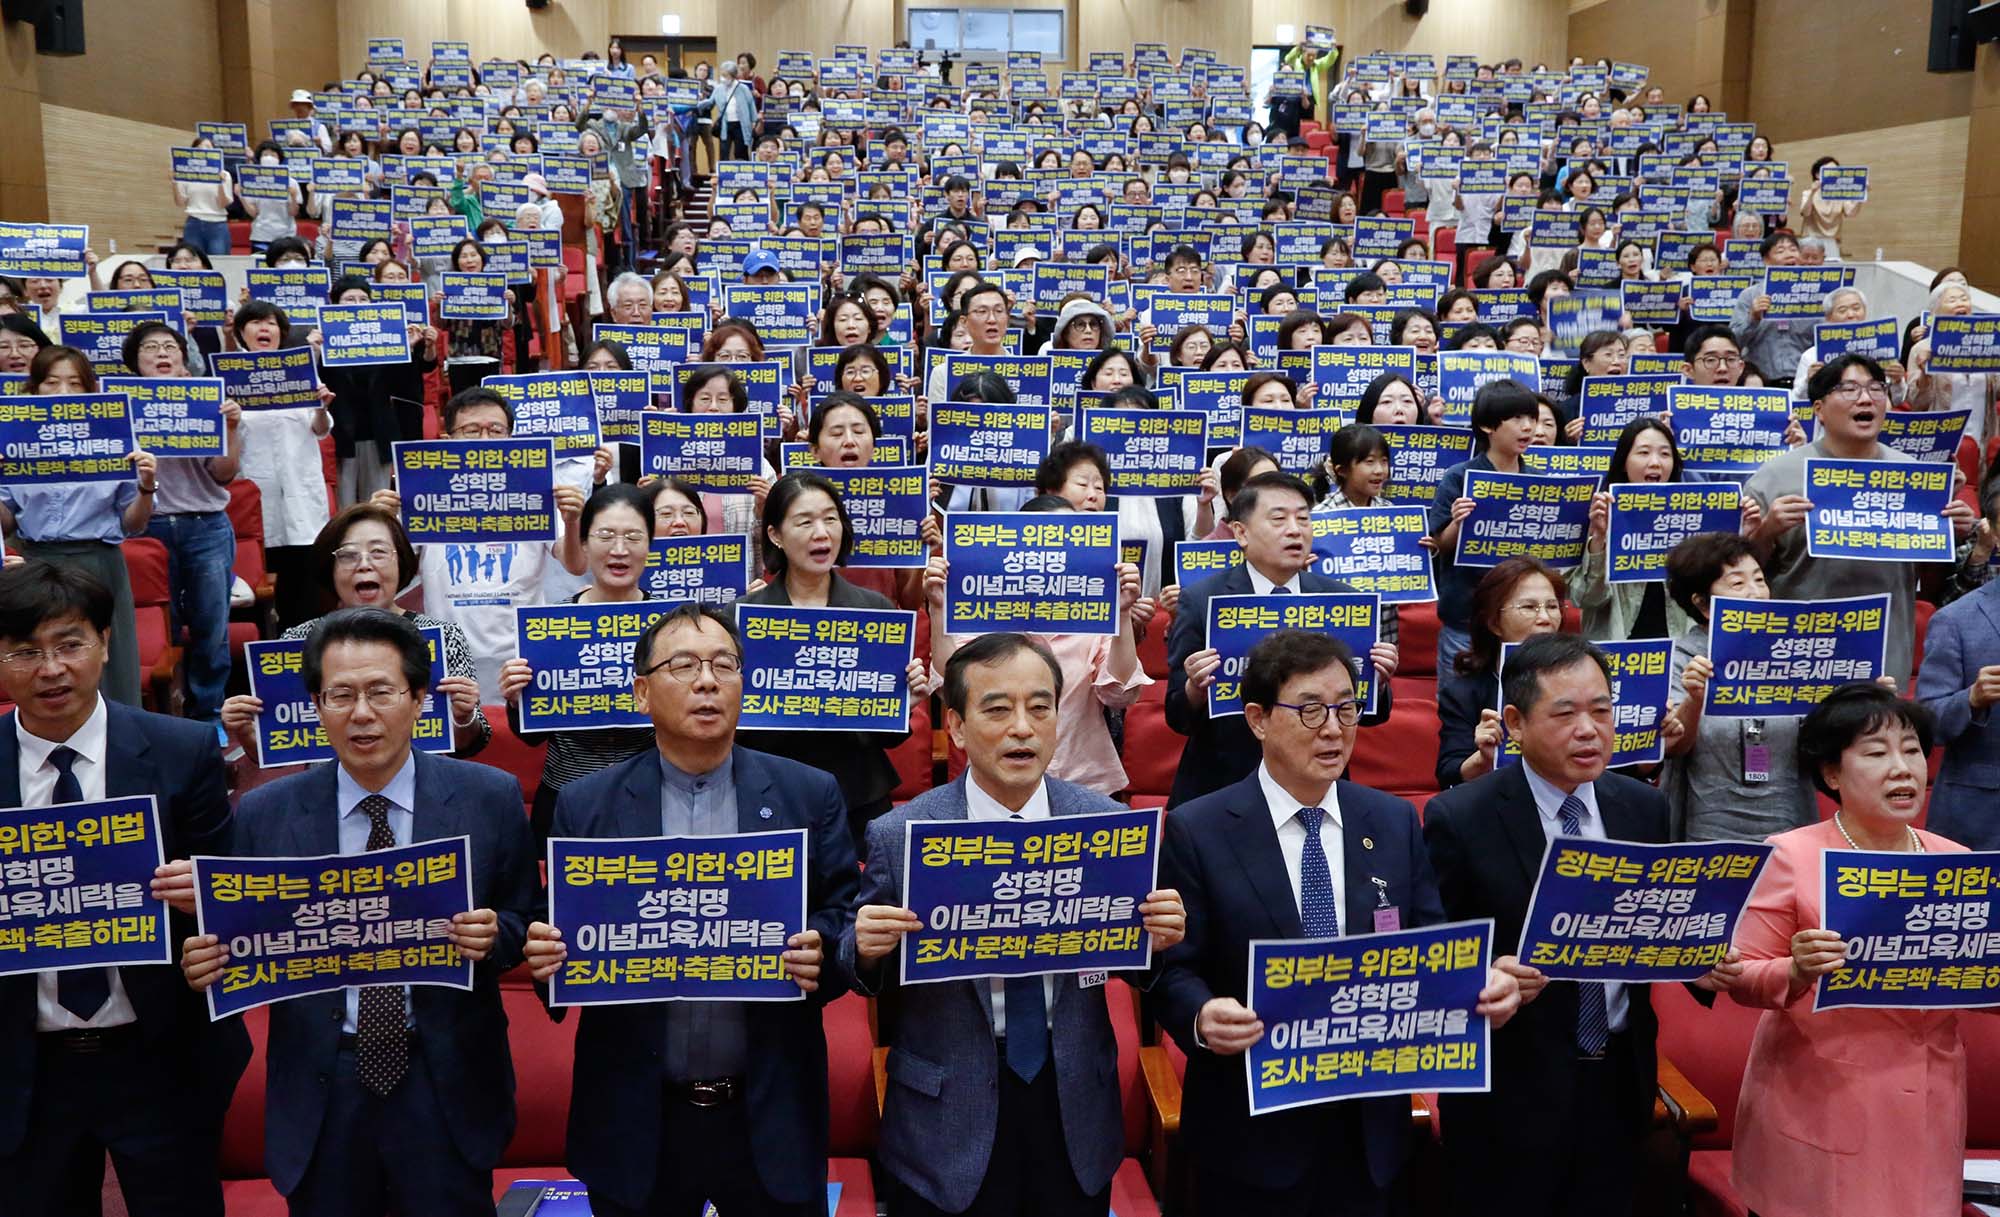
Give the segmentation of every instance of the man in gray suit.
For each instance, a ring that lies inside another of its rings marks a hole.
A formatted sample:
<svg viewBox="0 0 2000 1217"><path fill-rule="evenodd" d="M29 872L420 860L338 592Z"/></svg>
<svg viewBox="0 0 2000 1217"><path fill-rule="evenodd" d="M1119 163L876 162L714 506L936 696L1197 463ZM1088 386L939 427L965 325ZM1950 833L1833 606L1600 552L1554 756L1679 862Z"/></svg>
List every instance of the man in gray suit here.
<svg viewBox="0 0 2000 1217"><path fill-rule="evenodd" d="M1106 1010L1101 978L1075 974L945 982L900 988L895 957L903 934L922 928L917 915L901 905L905 823L924 820L1035 819L1121 809L1094 791L1044 776L1054 750L1062 671L1045 647L1021 633L984 635L954 652L944 672L945 725L970 762L961 778L870 823L861 908L840 946L860 991L883 998L889 1081L879 1145L880 1161L897 1182L891 1211L895 1216L972 1213L984 1217L1104 1217L1123 1140L1114 1033ZM1185 915L1177 892L1157 889L1139 907L1156 953L1184 936ZM1145 988L1151 971L1123 978Z"/></svg>

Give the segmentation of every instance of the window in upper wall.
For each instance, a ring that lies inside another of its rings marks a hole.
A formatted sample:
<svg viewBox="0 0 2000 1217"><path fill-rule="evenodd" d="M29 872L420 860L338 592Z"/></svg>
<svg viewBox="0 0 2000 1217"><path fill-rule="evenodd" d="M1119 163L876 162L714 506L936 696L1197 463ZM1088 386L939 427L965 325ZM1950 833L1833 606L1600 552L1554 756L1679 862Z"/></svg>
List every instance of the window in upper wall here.
<svg viewBox="0 0 2000 1217"><path fill-rule="evenodd" d="M1061 9L1021 9L978 7L911 7L906 10L906 37L913 48L956 52L969 59L1001 59L1010 51L1039 51L1047 62L1066 59L1066 11Z"/></svg>

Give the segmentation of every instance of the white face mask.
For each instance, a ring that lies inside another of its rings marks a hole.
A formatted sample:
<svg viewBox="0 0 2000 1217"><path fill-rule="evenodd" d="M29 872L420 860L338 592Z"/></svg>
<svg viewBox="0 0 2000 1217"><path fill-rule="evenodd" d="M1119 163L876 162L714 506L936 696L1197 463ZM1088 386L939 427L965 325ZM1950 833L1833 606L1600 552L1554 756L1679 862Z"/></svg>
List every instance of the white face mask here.
<svg viewBox="0 0 2000 1217"><path fill-rule="evenodd" d="M264 166L271 167L277 166L282 163L279 157L273 156L265 156L260 159L260 164Z"/></svg>
<svg viewBox="0 0 2000 1217"><path fill-rule="evenodd" d="M1420 124L1418 129L1420 134L1427 136L1433 135L1436 131L1436 127L1435 123L1426 122Z"/></svg>

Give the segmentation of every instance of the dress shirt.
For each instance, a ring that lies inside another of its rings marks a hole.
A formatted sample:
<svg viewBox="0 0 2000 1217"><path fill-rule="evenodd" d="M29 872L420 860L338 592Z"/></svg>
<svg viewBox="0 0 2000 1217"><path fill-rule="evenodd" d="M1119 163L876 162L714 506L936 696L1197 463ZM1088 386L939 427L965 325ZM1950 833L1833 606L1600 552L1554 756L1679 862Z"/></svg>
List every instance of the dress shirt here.
<svg viewBox="0 0 2000 1217"><path fill-rule="evenodd" d="M741 1002L671 1002L663 1004L667 1025L664 1065L669 1079L678 1082L712 1081L743 1076L748 1055L747 1019ZM686 773L660 755L661 833L669 837L716 836L738 832L738 814L732 757L726 757L718 767L701 774Z"/></svg>
<svg viewBox="0 0 2000 1217"><path fill-rule="evenodd" d="M1011 820L1017 813L1011 811L981 788L975 776L969 769L966 776L966 796L968 820ZM994 1033L997 1038L1006 1035L1005 979L992 977L989 982ZM1036 790L1018 814L1024 820L1047 820L1052 815L1046 780L1039 783ZM1055 976L1043 976L1045 1011L1051 1021L1055 997L1054 986Z"/></svg>
<svg viewBox="0 0 2000 1217"><path fill-rule="evenodd" d="M391 803L386 819L394 836L395 847L413 844L416 764L413 751L399 770L380 791L369 791L351 776L344 766L336 762L337 845L342 857L367 854L366 844L371 830L371 821L358 805L371 794L379 794ZM357 1033L359 986L346 987L342 1034L353 1035ZM411 1018L408 1000L408 989L404 986L406 1024Z"/></svg>
<svg viewBox="0 0 2000 1217"><path fill-rule="evenodd" d="M1568 795L1541 776L1523 760L1522 767L1538 809L1545 838L1552 841L1561 833L1559 811ZM1586 809L1580 820L1580 836L1594 840L1609 840L1595 798L1594 783L1583 783L1573 792ZM1611 1033L1621 1033L1626 1029L1628 1004L1625 984L1604 981L1608 1024Z"/></svg>
<svg viewBox="0 0 2000 1217"><path fill-rule="evenodd" d="M88 719L65 741L51 741L35 736L22 725L18 711L15 716L18 752L17 772L23 807L43 807L51 805L58 772L48 758L54 747L67 746L78 754L71 767L85 801L106 798L105 773L108 724L105 703L100 695ZM93 1018L83 1021L58 1003L56 972L37 973L37 1031L55 1031L108 1028L133 1022L136 1016L123 985L119 968L110 968L108 999Z"/></svg>
<svg viewBox="0 0 2000 1217"><path fill-rule="evenodd" d="M0 501L15 517L20 536L28 541L49 543L90 540L119 545L126 535L122 514L138 497L137 480L0 486Z"/></svg>
<svg viewBox="0 0 2000 1217"><path fill-rule="evenodd" d="M1297 813L1307 806L1320 806L1325 812L1319 827L1319 837L1330 869L1335 906L1340 910L1342 936L1352 936L1357 928L1348 924L1342 814L1337 802L1337 786L1331 783L1317 804L1303 804L1283 789L1271 775L1267 764L1259 763L1258 779L1272 819L1294 899L1302 919L1304 915L1301 866L1306 840L1306 828Z"/></svg>
<svg viewBox="0 0 2000 1217"><path fill-rule="evenodd" d="M1289 580L1282 584L1276 584L1268 578L1253 564L1246 561L1243 568L1248 572L1252 585L1252 593L1258 595L1271 595L1274 589L1280 587L1293 594L1302 594L1300 573L1295 573Z"/></svg>

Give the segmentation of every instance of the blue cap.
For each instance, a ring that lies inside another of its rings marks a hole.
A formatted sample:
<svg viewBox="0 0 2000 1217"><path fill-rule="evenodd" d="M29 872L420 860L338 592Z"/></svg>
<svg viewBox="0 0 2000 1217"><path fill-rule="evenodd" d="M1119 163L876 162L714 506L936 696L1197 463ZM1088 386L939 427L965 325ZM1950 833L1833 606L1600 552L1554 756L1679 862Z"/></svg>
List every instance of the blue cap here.
<svg viewBox="0 0 2000 1217"><path fill-rule="evenodd" d="M761 248L752 250L745 258L742 264L741 273L746 276L765 271L776 271L781 269L777 257Z"/></svg>

